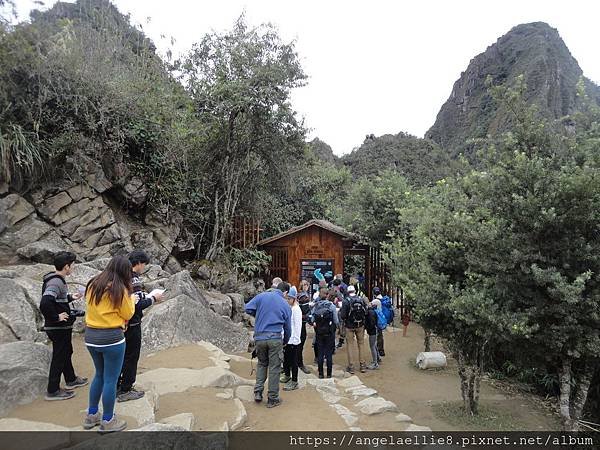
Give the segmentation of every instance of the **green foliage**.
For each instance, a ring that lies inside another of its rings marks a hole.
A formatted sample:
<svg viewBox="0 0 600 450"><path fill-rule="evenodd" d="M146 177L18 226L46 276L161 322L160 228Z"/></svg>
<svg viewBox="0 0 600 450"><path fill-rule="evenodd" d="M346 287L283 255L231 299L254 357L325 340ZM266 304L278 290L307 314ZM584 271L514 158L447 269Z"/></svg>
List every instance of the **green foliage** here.
<svg viewBox="0 0 600 450"><path fill-rule="evenodd" d="M431 141L417 138L405 133L400 133L396 135L384 135L380 137L368 136L360 147L342 158L343 164L350 168L354 177L375 177L388 170L396 171L414 185L421 186L433 184L438 180L449 175L453 175L459 170L460 166L456 161L451 160L447 152L442 150L438 145Z"/></svg>
<svg viewBox="0 0 600 450"><path fill-rule="evenodd" d="M231 248L228 254L229 265L235 270L239 277L245 280L250 280L259 276L268 271L269 265L272 257L263 251L248 248L246 249L241 249Z"/></svg>

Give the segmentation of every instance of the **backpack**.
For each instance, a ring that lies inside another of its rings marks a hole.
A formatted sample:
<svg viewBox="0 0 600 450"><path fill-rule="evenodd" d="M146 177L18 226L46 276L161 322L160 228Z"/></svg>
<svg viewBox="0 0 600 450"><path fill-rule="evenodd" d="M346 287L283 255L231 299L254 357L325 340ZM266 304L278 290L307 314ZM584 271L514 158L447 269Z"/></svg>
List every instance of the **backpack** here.
<svg viewBox="0 0 600 450"><path fill-rule="evenodd" d="M332 333L333 316L332 312L329 308L327 304L324 304L316 306L313 314L313 318L315 326L315 333L319 336L328 336Z"/></svg>
<svg viewBox="0 0 600 450"><path fill-rule="evenodd" d="M387 320L382 310L378 308L375 311L377 318L377 326L378 330L385 330L388 324Z"/></svg>
<svg viewBox="0 0 600 450"><path fill-rule="evenodd" d="M386 295L381 300L381 309L387 321L387 324L391 324L393 322L395 313L393 308L392 301L390 297Z"/></svg>
<svg viewBox="0 0 600 450"><path fill-rule="evenodd" d="M354 297L349 297L350 305L350 310L348 315L347 322L348 323L355 327L358 327L364 324L365 319L366 315L366 308L364 303L361 297L356 296Z"/></svg>
<svg viewBox="0 0 600 450"><path fill-rule="evenodd" d="M43 295L46 289L47 283L51 280L57 278L61 278L62 280L62 277L54 272L48 272L50 273L46 273L43 277L43 281L41 294Z"/></svg>

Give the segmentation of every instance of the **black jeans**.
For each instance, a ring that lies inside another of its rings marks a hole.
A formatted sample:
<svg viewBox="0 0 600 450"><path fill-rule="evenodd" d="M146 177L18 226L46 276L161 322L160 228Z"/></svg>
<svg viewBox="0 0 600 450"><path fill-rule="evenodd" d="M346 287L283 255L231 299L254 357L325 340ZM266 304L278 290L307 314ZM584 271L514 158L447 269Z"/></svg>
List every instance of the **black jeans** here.
<svg viewBox="0 0 600 450"><path fill-rule="evenodd" d="M76 377L72 363L71 356L73 352L72 341L72 329L64 330L51 330L45 331L52 343L52 356L49 373L47 391L49 393L54 393L58 391L60 386L61 375L64 375L65 382L70 382L75 381Z"/></svg>
<svg viewBox="0 0 600 450"><path fill-rule="evenodd" d="M140 355L141 345L141 324L129 327L128 327L124 334L125 336L125 343L126 345L124 359L118 386L118 390L122 392L127 392L131 390L136 380L137 367Z"/></svg>
<svg viewBox="0 0 600 450"><path fill-rule="evenodd" d="M307 337L306 324L306 322L302 322L302 325L300 338L301 340L299 345L298 346L297 356L298 358L298 367L304 367L303 354L304 345Z"/></svg>
<svg viewBox="0 0 600 450"><path fill-rule="evenodd" d="M321 335L316 335L316 346L318 357L317 356L318 365L318 369L319 375L323 375L323 367L324 361L326 358L327 375L329 378L332 374L332 366L333 364L332 357L335 345L335 333L332 332L331 334L325 336Z"/></svg>
<svg viewBox="0 0 600 450"><path fill-rule="evenodd" d="M290 376L291 372L292 381L298 381L298 351L300 346L299 344L295 345L287 344L284 348L284 372L286 376Z"/></svg>

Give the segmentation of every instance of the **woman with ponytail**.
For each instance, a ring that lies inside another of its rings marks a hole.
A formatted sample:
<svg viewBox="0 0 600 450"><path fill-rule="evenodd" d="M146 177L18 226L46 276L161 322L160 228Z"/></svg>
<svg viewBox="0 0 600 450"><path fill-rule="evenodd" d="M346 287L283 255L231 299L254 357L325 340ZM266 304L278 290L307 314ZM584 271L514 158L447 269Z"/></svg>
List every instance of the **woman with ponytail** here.
<svg viewBox="0 0 600 450"><path fill-rule="evenodd" d="M125 349L124 331L128 320L134 315L135 305L132 296L131 277L132 271L130 261L124 256L114 256L105 269L88 283L85 294L87 307L86 320L85 343L93 360L96 372L89 391L89 408L83 425L84 429L90 429L100 424L99 433L107 433L125 430L127 423L114 415L114 406L116 398L116 389L123 362ZM102 398L102 413L98 412L100 398Z"/></svg>

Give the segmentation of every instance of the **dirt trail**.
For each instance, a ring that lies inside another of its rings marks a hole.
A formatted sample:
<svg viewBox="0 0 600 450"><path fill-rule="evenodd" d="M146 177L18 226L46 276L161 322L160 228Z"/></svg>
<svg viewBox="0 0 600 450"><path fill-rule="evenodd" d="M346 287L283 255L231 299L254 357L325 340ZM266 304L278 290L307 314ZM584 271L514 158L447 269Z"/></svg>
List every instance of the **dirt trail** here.
<svg viewBox="0 0 600 450"><path fill-rule="evenodd" d="M379 370L356 374L366 386L376 389L379 395L395 403L401 412L412 417L414 423L430 427L434 430L452 430L457 429L434 415L432 406L439 402L460 400L458 375L450 359L450 367L441 371L421 371L414 366L414 358L423 347L423 330L411 323L408 337L402 337L402 332L385 332L386 356ZM292 392L279 391L284 403L276 409L266 409L264 404L245 403L248 418L242 429L259 431L268 430L307 430L324 431L349 429L341 418L313 387L308 387ZM224 390L216 388L191 388L184 392L164 395L160 397L156 420L184 412L193 413L196 418L194 429L217 430L232 413L233 400L216 399L216 394ZM16 407L7 417L52 423L68 427L78 427L87 404L88 386L77 389L77 397L66 402L46 402L41 397L30 404ZM509 412L523 430L546 430L555 428L555 421L537 408L528 399L518 396L508 396L483 381L482 386L482 402L501 411ZM143 357L139 364L139 373L162 367L200 369L213 365L210 352L201 346L190 344L170 349ZM360 415L356 426L364 430L404 430L394 419L396 413L384 413L368 417ZM92 362L80 336L75 336L73 361L77 374L91 378L94 372ZM250 362L231 360L231 371L245 378L252 379ZM344 369L346 363L346 351L343 347L334 357L334 370ZM309 338L304 353L305 361L312 366L314 357ZM339 403L355 411L355 400L344 399ZM136 418L127 417L131 429L137 425ZM249 357L247 353L239 356Z"/></svg>

